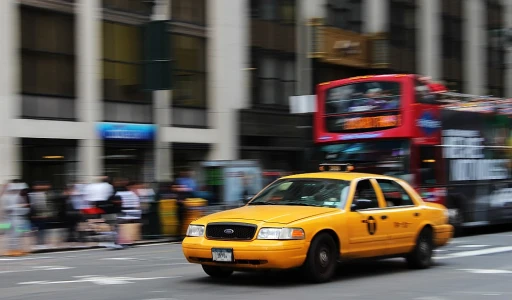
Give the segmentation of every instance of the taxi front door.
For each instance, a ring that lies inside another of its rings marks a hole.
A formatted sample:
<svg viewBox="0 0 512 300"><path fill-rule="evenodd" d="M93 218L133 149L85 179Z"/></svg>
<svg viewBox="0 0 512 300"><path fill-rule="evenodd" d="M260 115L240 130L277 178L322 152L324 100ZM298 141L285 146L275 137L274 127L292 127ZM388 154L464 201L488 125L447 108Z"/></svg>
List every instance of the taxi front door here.
<svg viewBox="0 0 512 300"><path fill-rule="evenodd" d="M392 225L389 221L387 211L384 209L385 205L382 197L378 197L376 191L376 182L372 179L365 179L358 182L354 191L348 214L347 230L349 238L349 251L348 256L355 258L374 257L388 254L390 232ZM362 199L369 204L362 209L358 208L354 205L358 199Z"/></svg>

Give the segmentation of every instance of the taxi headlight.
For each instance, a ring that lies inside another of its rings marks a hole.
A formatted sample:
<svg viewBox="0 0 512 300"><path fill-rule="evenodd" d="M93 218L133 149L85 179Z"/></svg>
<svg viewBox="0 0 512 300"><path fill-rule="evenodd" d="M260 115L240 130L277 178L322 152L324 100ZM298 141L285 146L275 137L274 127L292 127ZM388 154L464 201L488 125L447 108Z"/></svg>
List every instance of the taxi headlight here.
<svg viewBox="0 0 512 300"><path fill-rule="evenodd" d="M200 237L204 235L205 230L205 226L201 225L189 225L187 231L186 236L193 237Z"/></svg>
<svg viewBox="0 0 512 300"><path fill-rule="evenodd" d="M264 240L300 240L305 239L305 234L303 229L299 228L261 228L258 234L257 239Z"/></svg>

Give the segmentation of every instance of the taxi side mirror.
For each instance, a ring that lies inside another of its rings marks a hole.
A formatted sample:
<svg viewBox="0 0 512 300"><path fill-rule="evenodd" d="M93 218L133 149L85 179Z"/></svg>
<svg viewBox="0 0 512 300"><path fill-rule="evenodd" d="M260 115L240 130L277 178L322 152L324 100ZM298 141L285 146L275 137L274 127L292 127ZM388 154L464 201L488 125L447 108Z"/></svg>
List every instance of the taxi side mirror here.
<svg viewBox="0 0 512 300"><path fill-rule="evenodd" d="M250 196L246 196L248 197L244 197L242 201L243 201L244 205L245 204L249 203L252 199L254 197Z"/></svg>
<svg viewBox="0 0 512 300"><path fill-rule="evenodd" d="M355 199L352 204L351 207L351 211L355 211L367 209L375 207L374 206L372 201L367 199Z"/></svg>

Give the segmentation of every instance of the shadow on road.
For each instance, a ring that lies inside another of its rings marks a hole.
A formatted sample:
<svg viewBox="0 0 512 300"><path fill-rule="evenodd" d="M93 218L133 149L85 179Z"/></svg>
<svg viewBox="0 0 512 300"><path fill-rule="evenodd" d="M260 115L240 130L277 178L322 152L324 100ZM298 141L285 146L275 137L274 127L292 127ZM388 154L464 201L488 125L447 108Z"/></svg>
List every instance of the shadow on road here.
<svg viewBox="0 0 512 300"><path fill-rule="evenodd" d="M283 271L279 272L253 272L249 273L241 272L236 272L230 277L226 279L214 279L207 276L206 274L202 277L185 279L181 282L191 283L210 284L232 286L248 286L277 287L292 287L306 284L298 271ZM351 262L340 264L332 282L340 282L353 280L363 278L369 278L377 276L386 276L392 274L411 272L422 272L422 270L410 270L404 260L394 259L395 260L365 261ZM445 265L435 261L433 268Z"/></svg>
<svg viewBox="0 0 512 300"><path fill-rule="evenodd" d="M480 235L489 234L512 232L512 224L506 224L504 225L496 225L481 227L471 227L462 229L461 231L457 233L456 237L464 237Z"/></svg>

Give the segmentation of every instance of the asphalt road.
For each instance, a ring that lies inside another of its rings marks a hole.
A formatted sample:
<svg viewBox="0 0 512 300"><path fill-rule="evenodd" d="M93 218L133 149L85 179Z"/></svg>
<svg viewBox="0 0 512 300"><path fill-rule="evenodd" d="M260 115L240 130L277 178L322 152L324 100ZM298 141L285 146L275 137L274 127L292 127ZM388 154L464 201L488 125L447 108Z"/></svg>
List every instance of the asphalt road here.
<svg viewBox="0 0 512 300"><path fill-rule="evenodd" d="M119 300L224 299L248 300L253 299L360 299L399 300L403 299L420 300L451 300L512 299L512 232L457 238L449 245L436 252L435 266L427 270L409 270L401 259L396 259L370 263L356 263L341 265L335 280L327 284L313 285L303 283L291 273L278 273L269 275L238 273L225 281L214 281L205 275L200 266L188 264L183 258L179 244L148 245L124 250L97 249L62 253L41 254L18 258L0 258L0 298L6 300L16 299L59 300L88 300L105 299Z"/></svg>

